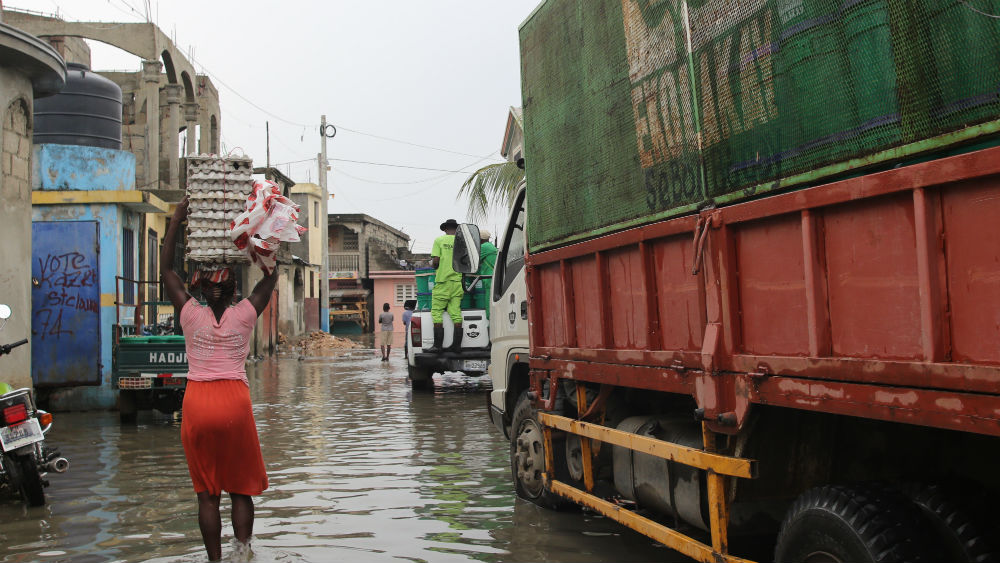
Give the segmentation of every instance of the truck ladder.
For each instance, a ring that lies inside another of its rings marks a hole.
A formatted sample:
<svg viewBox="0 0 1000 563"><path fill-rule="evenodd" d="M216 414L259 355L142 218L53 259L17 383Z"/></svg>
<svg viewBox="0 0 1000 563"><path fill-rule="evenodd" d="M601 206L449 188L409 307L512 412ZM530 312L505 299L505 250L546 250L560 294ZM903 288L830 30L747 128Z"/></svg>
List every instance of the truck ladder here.
<svg viewBox="0 0 1000 563"><path fill-rule="evenodd" d="M747 560L728 555L728 521L729 511L725 483L725 477L757 478L757 461L715 454L715 435L703 424L704 449L701 450L544 412L538 412L539 421L543 427L545 447L545 471L543 478L546 487L557 494L597 512L698 561L709 563L751 563ZM706 471L712 545L708 546L675 530L592 494L594 483L590 443L592 439L669 460ZM582 462L586 492L554 479L554 461L552 451L552 428L581 436ZM577 383L579 413L586 413L584 386Z"/></svg>

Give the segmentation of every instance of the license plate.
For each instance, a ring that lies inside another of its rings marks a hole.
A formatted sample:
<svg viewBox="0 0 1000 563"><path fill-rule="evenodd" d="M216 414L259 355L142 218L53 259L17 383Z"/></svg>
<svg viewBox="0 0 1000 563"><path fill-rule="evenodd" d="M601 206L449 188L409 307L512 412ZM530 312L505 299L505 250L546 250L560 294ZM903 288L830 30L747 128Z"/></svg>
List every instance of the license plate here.
<svg viewBox="0 0 1000 563"><path fill-rule="evenodd" d="M465 370L472 371L486 371L488 364L487 360L465 360L463 366Z"/></svg>
<svg viewBox="0 0 1000 563"><path fill-rule="evenodd" d="M38 419L30 418L21 423L11 426L0 427L0 444L5 452L43 440L44 438Z"/></svg>

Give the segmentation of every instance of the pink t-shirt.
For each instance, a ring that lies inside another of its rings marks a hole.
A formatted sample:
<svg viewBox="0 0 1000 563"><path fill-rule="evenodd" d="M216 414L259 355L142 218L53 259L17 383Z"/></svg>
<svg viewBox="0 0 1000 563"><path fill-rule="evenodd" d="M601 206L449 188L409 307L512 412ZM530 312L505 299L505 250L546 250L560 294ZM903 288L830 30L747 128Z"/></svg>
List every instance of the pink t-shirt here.
<svg viewBox="0 0 1000 563"><path fill-rule="evenodd" d="M221 322L217 322L215 316L210 307L201 305L192 297L185 304L180 313L180 323L184 334L189 368L188 379L194 381L207 381L225 379L239 379L248 385L245 369L245 361L249 352L250 336L255 325L258 313L248 299L244 299L223 313Z"/></svg>

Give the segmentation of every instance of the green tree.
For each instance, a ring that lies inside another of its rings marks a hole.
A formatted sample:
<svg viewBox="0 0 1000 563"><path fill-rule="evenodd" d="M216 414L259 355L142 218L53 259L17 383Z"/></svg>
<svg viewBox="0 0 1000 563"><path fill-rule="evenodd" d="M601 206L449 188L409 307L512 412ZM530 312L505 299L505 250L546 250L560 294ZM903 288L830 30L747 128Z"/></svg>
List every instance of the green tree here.
<svg viewBox="0 0 1000 563"><path fill-rule="evenodd" d="M512 161L487 165L473 172L460 188L457 198L468 197L468 219L473 222L486 221L491 211L499 211L506 212L512 205L518 186L524 177L524 170Z"/></svg>

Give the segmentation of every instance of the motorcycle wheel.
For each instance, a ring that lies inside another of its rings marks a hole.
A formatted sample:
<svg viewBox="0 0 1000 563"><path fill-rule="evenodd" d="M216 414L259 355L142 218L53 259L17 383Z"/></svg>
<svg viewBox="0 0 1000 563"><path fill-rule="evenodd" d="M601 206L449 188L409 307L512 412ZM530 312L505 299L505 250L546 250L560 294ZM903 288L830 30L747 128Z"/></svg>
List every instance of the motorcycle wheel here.
<svg viewBox="0 0 1000 563"><path fill-rule="evenodd" d="M45 499L42 479L34 461L30 455L23 456L18 456L15 461L19 467L20 478L19 488L22 498L28 505L33 507L45 505Z"/></svg>

